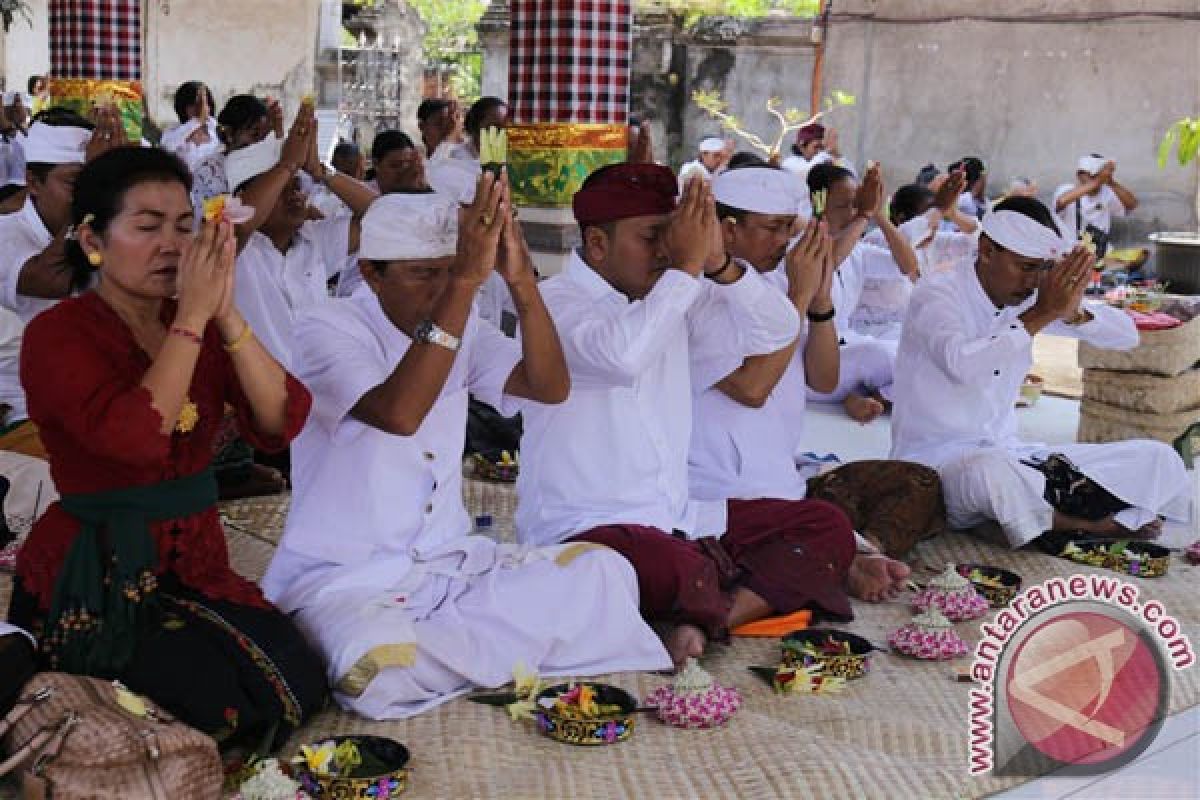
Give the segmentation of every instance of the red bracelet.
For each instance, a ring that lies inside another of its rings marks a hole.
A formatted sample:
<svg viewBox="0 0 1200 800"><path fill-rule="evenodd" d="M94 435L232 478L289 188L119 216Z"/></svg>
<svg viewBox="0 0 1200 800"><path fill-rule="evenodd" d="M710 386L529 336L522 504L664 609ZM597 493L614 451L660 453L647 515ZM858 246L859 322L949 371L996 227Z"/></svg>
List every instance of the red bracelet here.
<svg viewBox="0 0 1200 800"><path fill-rule="evenodd" d="M180 327L171 327L168 333L182 337L200 346L203 346L203 338L193 331Z"/></svg>

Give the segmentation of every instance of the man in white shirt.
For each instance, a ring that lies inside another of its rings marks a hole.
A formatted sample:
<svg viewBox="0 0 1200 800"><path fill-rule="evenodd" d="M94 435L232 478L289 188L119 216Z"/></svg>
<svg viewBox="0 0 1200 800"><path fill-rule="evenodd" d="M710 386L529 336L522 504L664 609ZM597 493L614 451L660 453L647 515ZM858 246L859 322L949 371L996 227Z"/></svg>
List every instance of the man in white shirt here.
<svg viewBox="0 0 1200 800"><path fill-rule="evenodd" d="M706 180L710 180L722 171L732 153L732 146L720 137L713 136L702 139L698 145L696 158L682 165L678 174L678 185L681 193L693 176L697 175Z"/></svg>
<svg viewBox="0 0 1200 800"><path fill-rule="evenodd" d="M773 168L731 169L713 183L726 248L743 268L757 271L807 318L794 344L770 355L750 357L723 370L693 371L694 422L689 459L691 495L700 500L730 500L730 504L763 498L795 503L814 496L833 501L866 534L888 553L900 555L937 528L941 493L935 472L921 465L877 461L848 464L816 479L817 467L798 455L804 451L806 388L827 391L838 384L839 354L832 295L834 243L821 226L811 220L800 240L787 251L794 214L793 182L789 175ZM859 537L859 547L846 579L851 595L876 601L897 592L909 575L908 567L879 554L875 546ZM705 361L705 353L696 353L693 360Z"/></svg>
<svg viewBox="0 0 1200 800"><path fill-rule="evenodd" d="M835 164L853 172L839 152L837 134L836 130L817 123L813 123L797 130L795 141L791 148L792 154L783 160L780 166L798 179L798 199L797 212L802 220L811 219L813 212L807 180L810 170L820 164Z"/></svg>
<svg viewBox="0 0 1200 800"><path fill-rule="evenodd" d="M1054 205L1059 227L1065 237L1072 241L1082 239L1090 231L1097 246L1096 255L1102 259L1107 249L1113 218L1123 216L1137 207L1138 201L1135 194L1115 179L1116 163L1096 153L1079 159L1075 184L1064 184L1055 189Z"/></svg>
<svg viewBox="0 0 1200 800"><path fill-rule="evenodd" d="M841 347L839 381L834 391L825 393L810 392L809 399L817 403L841 404L850 417L865 425L889 409L895 347L894 343L857 333L849 323L859 305L866 276L892 273L914 281L919 271L916 255L907 239L896 228L884 212L882 179L877 165L868 169L861 186L847 169L831 164L819 164L808 173L808 185L814 196L824 196L825 202L820 218L826 222L829 232L839 243L835 251L836 271L833 284L833 297L837 314L835 321ZM875 222L884 238L887 247L876 246L861 240L870 221Z"/></svg>
<svg viewBox="0 0 1200 800"><path fill-rule="evenodd" d="M362 183L325 167L317 157L315 121L311 107L303 105L283 145L272 136L227 154L226 167L229 182L244 203L254 209L252 218L236 227L239 247L236 290L238 305L269 352L286 367L291 365L294 318L300 311L328 300L327 281L344 267L347 255L357 250L359 220L377 194ZM349 206L354 216L307 222L307 198L298 175L301 169L323 184Z"/></svg>
<svg viewBox="0 0 1200 800"><path fill-rule="evenodd" d="M709 184L694 178L676 209L676 179L670 169L653 164L629 163L603 167L590 175L572 201L584 242L562 273L543 283L543 294L559 332L572 381L572 395L560 406L523 403L524 432L516 520L519 540L544 545L570 540L603 543L626 555L638 573L642 614L674 625L667 646L676 665L701 654L709 638L724 638L729 628L768 615L814 606L843 617L850 614L842 583L855 549L849 523L841 512L825 504L814 504L784 520L772 509L748 508L729 517L725 501L698 502L689 496L687 455L692 432L692 371L724 375L748 356L769 354L792 344L800 328L796 308L755 273L725 257Z"/></svg>
<svg viewBox="0 0 1200 800"><path fill-rule="evenodd" d="M836 131L816 122L798 129L792 149L792 154L781 163L782 168L805 181L811 168L821 163L832 163L840 160L841 155L838 149Z"/></svg>
<svg viewBox="0 0 1200 800"><path fill-rule="evenodd" d="M922 277L953 269L965 260L974 263L979 227L978 219L962 212L955 204L965 184L965 176L960 172L936 178L933 189L911 183L894 191L888 206L889 219L909 243L916 254L919 270L917 276L904 275L892 265L880 260L871 263L876 270L865 274L858 306L849 322L855 332L887 341L898 341L914 284ZM864 237L865 243L886 249L887 241L881 229L875 228ZM941 229L942 221L949 221L954 229Z"/></svg>
<svg viewBox="0 0 1200 800"><path fill-rule="evenodd" d="M977 157L965 157L947 167L947 176L960 172L964 174L966 179L966 184L958 198L957 209L966 215L981 219L988 206L986 191L987 180L988 174L984 162ZM949 221L945 221L942 226L949 228Z"/></svg>
<svg viewBox="0 0 1200 800"><path fill-rule="evenodd" d="M116 115L105 109L99 118L98 134L93 137L93 125L72 111L52 108L43 113L24 141L28 194L20 211L0 217L0 304L15 315L5 327L5 343L0 359L0 403L10 406L3 422L7 429L0 441L0 448L45 458L35 425L28 421L19 374L19 354L24 325L37 314L91 283L91 275L75 275L65 262L64 247L68 233L73 184L84 163L125 140Z"/></svg>
<svg viewBox="0 0 1200 800"><path fill-rule="evenodd" d="M440 196L386 195L375 202L362 223L362 271L370 290L308 310L297 325L296 374L313 392L313 414L293 446L295 491L284 537L262 583L267 597L289 612L326 661L337 701L344 707L375 719L411 716L478 686L497 687L510 679L517 664L551 677L663 668L671 663L658 638L639 617L634 571L618 554L592 545L525 549L473 534L462 500L461 465L469 391L504 409L520 396L552 407L567 398L570 383L557 335L539 293L530 258L509 206L507 185L487 175L480 180L476 203L463 214L460 238L458 205ZM474 294L494 266L510 288L526 334L519 345L479 320L473 309Z"/></svg>
<svg viewBox="0 0 1200 800"><path fill-rule="evenodd" d="M427 161L440 160L449 157L449 151L454 145L462 143L462 115L456 99L440 98L424 98L418 107L417 112L418 125Z"/></svg>
<svg viewBox="0 0 1200 800"><path fill-rule="evenodd" d="M990 520L997 521L1013 547L1021 547L1048 531L1079 531L1098 536L1156 535L1160 516L1187 521L1192 486L1179 456L1166 444L1142 440L1049 447L1019 439L1014 404L1032 361L1032 337L1042 332L1075 337L1111 349L1132 349L1139 340L1133 321L1123 312L1100 303L1082 303L1094 256L1060 236L1049 210L1033 198L1008 198L984 218L977 262L972 267L922 281L914 293L897 355L892 457L920 461L940 471L951 526L966 529ZM1120 512L1066 513L1056 487L1037 466L1057 454L1119 502Z"/></svg>

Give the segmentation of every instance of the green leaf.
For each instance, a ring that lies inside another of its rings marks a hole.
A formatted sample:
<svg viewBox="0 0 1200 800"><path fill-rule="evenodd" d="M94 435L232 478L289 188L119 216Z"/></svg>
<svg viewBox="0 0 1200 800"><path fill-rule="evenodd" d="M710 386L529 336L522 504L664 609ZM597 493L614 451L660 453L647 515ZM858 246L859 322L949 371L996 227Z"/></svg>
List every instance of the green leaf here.
<svg viewBox="0 0 1200 800"><path fill-rule="evenodd" d="M835 89L832 93L833 102L839 106L852 106L856 104L856 97L853 95L841 90Z"/></svg>
<svg viewBox="0 0 1200 800"><path fill-rule="evenodd" d="M1172 146L1177 142L1181 123L1177 122L1169 128L1163 137L1159 145L1157 158L1157 162L1159 169L1164 169L1166 165Z"/></svg>
<svg viewBox="0 0 1200 800"><path fill-rule="evenodd" d="M1181 127L1177 151L1177 158L1180 166L1184 166L1197 157L1198 150L1200 150L1200 129L1189 123Z"/></svg>
<svg viewBox="0 0 1200 800"><path fill-rule="evenodd" d="M1192 137L1188 146L1185 151L1186 160L1189 161L1195 160L1200 154L1200 118L1196 118L1191 121L1190 126Z"/></svg>

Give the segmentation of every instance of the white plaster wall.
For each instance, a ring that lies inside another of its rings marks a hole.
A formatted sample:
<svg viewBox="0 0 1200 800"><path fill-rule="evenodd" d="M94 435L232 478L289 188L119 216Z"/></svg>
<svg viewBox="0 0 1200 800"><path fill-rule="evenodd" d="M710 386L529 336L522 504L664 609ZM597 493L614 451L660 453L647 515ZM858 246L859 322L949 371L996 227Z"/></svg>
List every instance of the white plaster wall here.
<svg viewBox="0 0 1200 800"><path fill-rule="evenodd" d="M5 88L25 90L28 77L33 74L46 74L49 70L48 19L48 0L28 0L33 20L32 28L18 15L8 33L0 35L3 40L3 58L0 62L2 66Z"/></svg>
<svg viewBox="0 0 1200 800"><path fill-rule="evenodd" d="M219 107L228 96L243 91L282 97L288 118L295 112L301 96L313 90L319 0L147 0L144 4L144 26L143 81L153 118L161 124L173 124L176 120L171 103L175 88L184 81L200 78L210 85ZM4 38L3 73L7 87L24 86L27 75L49 71L47 0L29 0L35 21L32 30L19 18Z"/></svg>
<svg viewBox="0 0 1200 800"><path fill-rule="evenodd" d="M179 84L192 79L204 80L212 90L219 108L230 95L246 92L282 98L287 120L294 114L303 95L313 91L320 0L192 0L168 2L149 0L145 5L145 27L144 80L151 114L161 125L177 123L172 104L173 94Z"/></svg>
<svg viewBox="0 0 1200 800"><path fill-rule="evenodd" d="M890 187L912 180L920 165L931 160L941 168L964 154L982 155L990 169L989 193L999 193L1013 175L1037 178L1046 202L1057 184L1072 181L1077 157L1093 150L1117 160L1117 177L1138 194L1142 205L1116 229L1119 239L1133 242L1150 230L1195 229L1196 169L1155 164L1159 139L1175 118L1200 112L1200 22L1135 16L1121 21L1066 24L1004 23L954 21L916 25L858 21L834 22L824 84L858 94L859 105L842 116L843 148L859 162L869 158L882 162ZM841 0L837 11L872 11L882 15L926 17L961 14L1005 14L1155 10L1200 11L1199 0L1101 0L1086 3L1015 0L1002 4L980 4L972 0Z"/></svg>

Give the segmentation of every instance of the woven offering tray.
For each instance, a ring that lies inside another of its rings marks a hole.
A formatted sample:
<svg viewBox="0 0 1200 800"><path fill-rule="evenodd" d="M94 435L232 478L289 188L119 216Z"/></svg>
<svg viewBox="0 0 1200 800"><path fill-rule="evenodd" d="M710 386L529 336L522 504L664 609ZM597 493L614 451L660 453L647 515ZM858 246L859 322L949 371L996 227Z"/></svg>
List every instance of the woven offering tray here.
<svg viewBox="0 0 1200 800"><path fill-rule="evenodd" d="M638 708L637 700L623 689L605 684L587 682L573 685L561 684L550 687L539 693L534 717L538 730L551 739L570 744L589 746L606 745L626 740L632 736L635 726L635 714ZM589 694L579 695L580 689ZM593 702L595 708L587 709Z"/></svg>
<svg viewBox="0 0 1200 800"><path fill-rule="evenodd" d="M791 633L782 638L782 662L788 666L804 666L814 663L821 665L823 674L850 679L863 677L870 670L870 652L878 649L866 639L855 634L835 629L814 628Z"/></svg>
<svg viewBox="0 0 1200 800"><path fill-rule="evenodd" d="M956 569L963 577L967 578L978 592L987 599L991 608L999 608L1007 606L1021 589L1023 579L1013 571L990 565L973 563L961 563L956 565Z"/></svg>
<svg viewBox="0 0 1200 800"><path fill-rule="evenodd" d="M1152 542L1136 540L1121 540L1117 541L1083 538L1068 540L1059 555L1077 563L1108 569L1137 577L1153 578L1165 575L1169 567L1169 550Z"/></svg>

